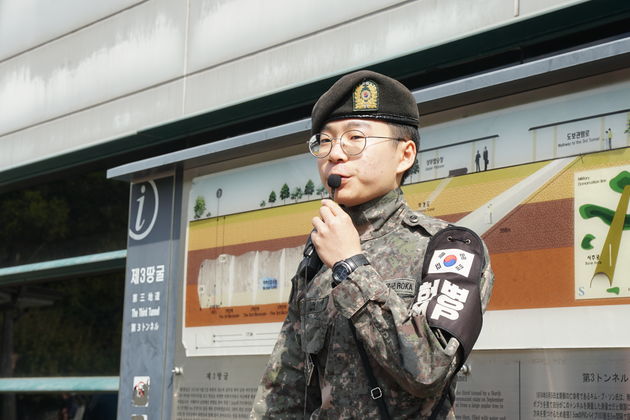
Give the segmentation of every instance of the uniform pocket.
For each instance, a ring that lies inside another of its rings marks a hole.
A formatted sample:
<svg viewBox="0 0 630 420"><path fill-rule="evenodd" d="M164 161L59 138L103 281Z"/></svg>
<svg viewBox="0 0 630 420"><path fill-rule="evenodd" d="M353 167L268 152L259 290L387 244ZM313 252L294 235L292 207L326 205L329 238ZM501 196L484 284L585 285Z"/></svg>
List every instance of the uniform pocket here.
<svg viewBox="0 0 630 420"><path fill-rule="evenodd" d="M326 334L329 324L329 317L326 309L328 304L329 296L313 299L304 299L300 307L300 311L302 331L302 350L307 353L316 354L323 348L325 341Z"/></svg>

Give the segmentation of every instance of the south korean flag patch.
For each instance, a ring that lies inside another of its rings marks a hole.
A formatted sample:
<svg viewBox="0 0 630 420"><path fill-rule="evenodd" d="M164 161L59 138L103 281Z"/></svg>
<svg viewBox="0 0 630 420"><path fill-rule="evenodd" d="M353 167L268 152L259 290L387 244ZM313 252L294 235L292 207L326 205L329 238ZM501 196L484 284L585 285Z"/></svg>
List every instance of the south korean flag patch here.
<svg viewBox="0 0 630 420"><path fill-rule="evenodd" d="M476 255L461 249L449 248L434 251L433 255L429 264L428 273L456 273L466 277L470 275L470 271Z"/></svg>
<svg viewBox="0 0 630 420"><path fill-rule="evenodd" d="M478 337L482 327L482 316L480 296L480 284L485 255L482 241L476 233L464 227L449 226L433 235L427 247L422 272L422 279L415 302L411 309L411 316L419 323L423 316L430 327L440 329L458 340L461 345L462 354L461 363L466 359Z"/></svg>

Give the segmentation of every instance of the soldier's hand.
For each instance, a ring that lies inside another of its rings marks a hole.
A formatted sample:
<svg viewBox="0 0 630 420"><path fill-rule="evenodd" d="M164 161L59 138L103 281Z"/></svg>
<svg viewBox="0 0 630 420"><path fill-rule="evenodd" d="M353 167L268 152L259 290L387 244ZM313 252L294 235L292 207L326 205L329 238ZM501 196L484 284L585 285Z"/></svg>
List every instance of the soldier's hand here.
<svg viewBox="0 0 630 420"><path fill-rule="evenodd" d="M328 199L324 199L320 208L319 217L312 218L312 224L315 230L311 234L312 241L321 260L326 266L331 267L337 262L362 252L360 244L359 234L354 226L350 217L338 204L333 201Z"/></svg>

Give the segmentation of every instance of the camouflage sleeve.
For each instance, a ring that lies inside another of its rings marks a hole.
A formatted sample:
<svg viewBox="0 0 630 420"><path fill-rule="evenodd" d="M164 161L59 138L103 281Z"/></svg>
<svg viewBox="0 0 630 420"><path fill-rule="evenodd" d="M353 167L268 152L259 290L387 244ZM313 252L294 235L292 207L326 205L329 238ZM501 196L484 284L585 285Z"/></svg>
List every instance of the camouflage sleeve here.
<svg viewBox="0 0 630 420"><path fill-rule="evenodd" d="M300 318L295 303L291 300L288 313L280 332L279 336L264 373L256 395L252 411L250 415L250 419L293 419L302 417L304 410L305 384L304 363L305 359L298 334Z"/></svg>
<svg viewBox="0 0 630 420"><path fill-rule="evenodd" d="M371 265L360 267L345 281L332 291L334 303L339 312L354 323L358 336L373 359L400 383L401 387L411 394L424 398L440 395L444 387L454 373L457 363L457 346L444 346L428 325L424 316L409 317L409 305L385 284L380 274ZM487 306L494 278L485 247L486 257L480 282L482 310Z"/></svg>

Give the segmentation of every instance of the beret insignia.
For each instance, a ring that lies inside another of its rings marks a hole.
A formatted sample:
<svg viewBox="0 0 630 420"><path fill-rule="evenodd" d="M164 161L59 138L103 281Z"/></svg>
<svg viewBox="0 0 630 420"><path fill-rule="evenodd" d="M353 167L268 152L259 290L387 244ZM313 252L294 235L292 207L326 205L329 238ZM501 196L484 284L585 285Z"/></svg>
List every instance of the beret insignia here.
<svg viewBox="0 0 630 420"><path fill-rule="evenodd" d="M379 92L377 84L371 80L367 80L356 86L353 95L353 111L378 111Z"/></svg>

